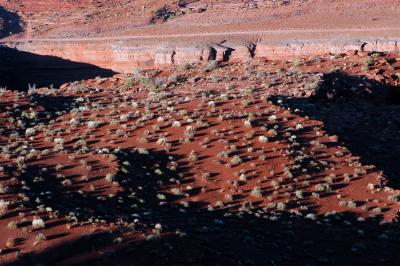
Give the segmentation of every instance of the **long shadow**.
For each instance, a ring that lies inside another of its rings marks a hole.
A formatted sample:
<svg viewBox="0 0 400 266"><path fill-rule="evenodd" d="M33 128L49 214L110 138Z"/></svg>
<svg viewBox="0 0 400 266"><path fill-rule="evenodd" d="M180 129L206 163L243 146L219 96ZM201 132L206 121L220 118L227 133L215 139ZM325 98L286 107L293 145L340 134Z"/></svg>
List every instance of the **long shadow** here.
<svg viewBox="0 0 400 266"><path fill-rule="evenodd" d="M31 199L40 198L45 206L51 206L62 215L67 215L73 211L79 220L97 219L104 220L108 222L114 222L120 219L132 222L137 218L131 215L135 213L146 216L143 220L152 219L156 216L159 216L162 211L158 204L157 197L160 188L159 179L161 175L170 178L178 178L176 174L167 168L168 160L168 155L160 152L151 152L148 154L141 154L134 150L119 150L114 153L121 165L120 169L109 183L104 181L104 188L110 188L114 186L111 181L118 182L119 191L112 198L108 195L102 195L102 191L98 189L84 193L80 192L82 184L78 179L70 178L73 182L68 186L63 185L62 181L67 179L57 179L54 171L41 172L42 167L50 167L52 166L39 164L33 165L28 165L26 170L18 177L32 188L28 193ZM25 206L33 208L38 204L33 201L28 201ZM46 197L40 196L43 191L47 191L52 196ZM39 176L44 177L42 181L33 180L35 176ZM13 192L18 193L21 188L16 185ZM164 186L170 184L167 178L163 182ZM168 199L177 198L177 196L170 194ZM157 169L161 169L162 173L157 174Z"/></svg>
<svg viewBox="0 0 400 266"><path fill-rule="evenodd" d="M375 81L362 76L350 76L341 72L335 72L324 75L313 95L308 98L295 98L276 96L275 99L282 99L284 105L299 109L306 115L318 120L323 121L328 134L339 136L339 140L354 154L361 157L361 162L365 164L373 164L387 175L391 186L400 187L400 165L397 160L400 156L400 99L399 94L400 88Z"/></svg>
<svg viewBox="0 0 400 266"><path fill-rule="evenodd" d="M10 89L16 89L24 91L28 89L28 84L35 84L38 86L53 86L58 87L64 83L71 82L99 77L109 77L115 74L115 72L109 69L105 69L89 64L67 60L54 56L44 56L18 50L0 45L0 87L6 87Z"/></svg>
<svg viewBox="0 0 400 266"><path fill-rule="evenodd" d="M103 219L110 222L122 220L133 225L116 233L105 232L83 235L80 239L57 246L49 247L40 253L22 254L12 265L30 265L34 264L49 265L97 265L294 265L318 265L322 264L355 265L396 265L400 258L400 231L397 223L380 225L381 219L380 215L360 222L352 212L332 214L324 217L305 216L283 212L273 212L269 210L252 208L248 203L243 202L240 210L229 207L217 208L213 211L207 210L203 202L193 203L185 207L173 203L179 196L166 193L166 200L169 204L160 205L157 196L162 186L168 186L168 178L179 178L174 172L167 169L168 155L151 151L147 155L127 150L116 152L119 161L124 162L115 179L125 188L114 197L99 202L95 194L85 196L73 192L74 188L64 189L48 176L42 184L33 182L31 177L36 175L35 170L26 171L21 177L32 189L31 193L47 190L52 191L53 198L49 199L38 194L28 194L33 199L40 197L44 206L49 206L58 211L61 216L72 212L76 215L83 214L79 219ZM124 240L123 235L144 231L151 235L142 240ZM156 223L161 223L162 233L150 232ZM164 175L151 174L157 169L161 170ZM114 241L120 237L122 241Z"/></svg>
<svg viewBox="0 0 400 266"><path fill-rule="evenodd" d="M218 210L210 213L205 209L193 207L185 209L185 212L166 207L154 223L161 221L163 228L173 233L162 236L155 234L145 240L127 242L120 244L113 242L120 235L107 233L87 235L78 240L50 248L39 254L26 255L12 265L30 265L34 263L44 265L110 265L291 265L295 264L300 265L398 265L400 243L398 223L380 226L378 218L360 222L350 213L337 214L315 220L285 213L255 215L244 212L239 215L233 214L227 210Z"/></svg>
<svg viewBox="0 0 400 266"><path fill-rule="evenodd" d="M6 10L4 7L0 6L0 39L10 35L12 34L16 34L22 32L21 21L20 17L16 13Z"/></svg>

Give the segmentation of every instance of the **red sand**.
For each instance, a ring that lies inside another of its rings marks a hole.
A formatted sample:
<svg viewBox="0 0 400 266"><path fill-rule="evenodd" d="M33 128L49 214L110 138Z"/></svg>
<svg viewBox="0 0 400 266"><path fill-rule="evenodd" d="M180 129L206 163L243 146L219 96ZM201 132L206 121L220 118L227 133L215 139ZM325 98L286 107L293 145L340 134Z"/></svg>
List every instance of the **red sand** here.
<svg viewBox="0 0 400 266"><path fill-rule="evenodd" d="M397 0L341 1L312 0L278 1L274 4L269 1L250 1L246 4L242 1L188 1L186 6L178 7L177 1L83 1L62 1L58 0L44 1L7 1L1 0L0 5L19 13L24 23L24 33L19 37L28 38L56 38L116 36L156 35L165 34L169 35L198 33L197 42L202 40L202 34L219 33L251 32L277 30L300 30L299 34L291 33L301 38L303 34L309 30L317 30L317 35L330 30L348 30L349 35L344 33L342 37L350 36L355 37L364 35L363 30L368 30L369 37L392 35L391 37L399 37L398 18L400 7ZM174 15L166 18L165 22L161 19L153 21L156 14L165 5Z"/></svg>
<svg viewBox="0 0 400 266"><path fill-rule="evenodd" d="M381 108L373 123L379 125L391 115L399 114L397 106L390 104L387 97L399 80L396 74L400 66L398 55L366 54L361 53L284 61L258 61L251 64L227 64L205 73L205 66L195 65L185 70L181 68L153 69L130 76L119 75L63 85L60 90L43 88L22 92L7 90L1 91L1 185L4 210L0 225L2 237L2 263L53 263L62 264L97 262L104 265L119 263L147 265L190 264L197 265L230 263L234 264L291 263L364 263L368 262L397 264L399 243L397 225L389 223L398 219L398 191L386 186L398 169L392 158L377 167L370 165L374 158L363 151L360 143L371 144L370 133L362 126L352 129L357 139L345 130L343 136L330 135L339 129L335 124L358 116L372 105ZM394 158L398 151L398 135L382 126L382 133L375 132L379 145L392 144L385 152ZM341 82L354 87L337 89L334 76L341 75ZM46 227L34 229L31 222L39 217ZM340 112L341 104L354 108L346 114ZM323 116L330 108L340 115ZM342 69L341 74L332 74L332 69ZM378 145L375 158L382 159ZM316 72L327 73L319 79ZM373 60L368 69L365 63ZM384 254L375 251L380 248Z"/></svg>
<svg viewBox="0 0 400 266"><path fill-rule="evenodd" d="M400 108L400 54L369 53L361 50L346 53L293 58L272 61L257 57L247 63L208 62L139 70L133 74L84 80L64 84L59 88L0 88L0 265L85 265L314 265L324 264L355 265L397 265L400 259L399 204ZM190 45L207 45L216 41L257 43L261 35L268 41L326 38L398 38L400 34L398 24L400 6L396 0L342 1L310 0L282 1L182 1L137 1L50 0L46 1L0 0L0 5L21 18L21 25L3 25L6 31L23 28L1 41L46 43L61 42L112 42L125 38L158 45L158 39ZM49 80L56 78L49 71Z"/></svg>

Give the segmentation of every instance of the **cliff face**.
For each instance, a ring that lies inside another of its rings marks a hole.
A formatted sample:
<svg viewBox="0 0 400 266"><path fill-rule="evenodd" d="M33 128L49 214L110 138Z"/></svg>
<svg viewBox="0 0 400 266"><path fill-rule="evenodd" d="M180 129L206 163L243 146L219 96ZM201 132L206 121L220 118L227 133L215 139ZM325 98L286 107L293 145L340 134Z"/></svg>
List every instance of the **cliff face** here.
<svg viewBox="0 0 400 266"><path fill-rule="evenodd" d="M7 44L19 50L36 54L54 56L73 61L91 64L123 73L127 73L138 67L144 68L148 67L173 64L178 65L189 63L198 63L209 60L226 61L238 61L247 62L253 58L275 59L317 55L327 53L343 53L351 50L366 51L399 52L400 40L392 39L347 40L337 41L332 40L294 41L270 41L265 38L256 42L216 43L215 42L185 45L184 43L174 44L174 42L160 42L156 44L147 44L141 45L134 41L129 40L121 41L102 41L98 40L90 41L38 41Z"/></svg>
<svg viewBox="0 0 400 266"><path fill-rule="evenodd" d="M362 5L353 1L304 0L278 1L241 1L237 0L225 1L216 0L184 1L148 1L144 0L96 1L84 0L68 1L58 0L36 1L12 1L0 0L0 18L4 19L5 26L3 43L19 50L41 55L55 56L76 62L86 63L120 72L130 72L136 67L142 68L163 65L194 63L210 60L246 62L255 58L289 58L330 53L342 53L350 50L379 51L395 52L399 50L400 30L398 26L398 15L400 11L398 0L367 0Z"/></svg>

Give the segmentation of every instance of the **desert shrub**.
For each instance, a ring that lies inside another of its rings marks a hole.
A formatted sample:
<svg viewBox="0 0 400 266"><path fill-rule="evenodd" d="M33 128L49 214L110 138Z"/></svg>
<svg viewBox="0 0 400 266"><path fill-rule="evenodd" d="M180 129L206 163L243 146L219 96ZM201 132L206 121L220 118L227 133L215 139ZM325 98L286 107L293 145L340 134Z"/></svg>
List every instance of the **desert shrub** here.
<svg viewBox="0 0 400 266"><path fill-rule="evenodd" d="M167 139L162 137L163 138L159 138L157 141L157 144L160 145L166 145L168 143Z"/></svg>
<svg viewBox="0 0 400 266"><path fill-rule="evenodd" d="M304 193L301 191L299 190L295 192L296 197L299 199L303 199L304 197Z"/></svg>
<svg viewBox="0 0 400 266"><path fill-rule="evenodd" d="M257 197L262 197L262 195L261 188L257 186L256 186L252 189L251 194L252 196Z"/></svg>
<svg viewBox="0 0 400 266"><path fill-rule="evenodd" d="M174 121L172 124L173 127L180 127L181 125L182 124L178 121Z"/></svg>
<svg viewBox="0 0 400 266"><path fill-rule="evenodd" d="M36 235L35 239L36 239L33 244L35 246L48 239L47 238L43 233L42 233L38 233L40 234Z"/></svg>
<svg viewBox="0 0 400 266"><path fill-rule="evenodd" d="M28 94L29 96L34 94L37 93L37 87L36 89L37 85L35 84L30 84L29 82L28 87Z"/></svg>
<svg viewBox="0 0 400 266"><path fill-rule="evenodd" d="M125 88L129 88L133 87L133 86L135 82L135 78L131 76L129 78L128 76L125 80L124 85Z"/></svg>
<svg viewBox="0 0 400 266"><path fill-rule="evenodd" d="M222 208L224 207L224 203L222 201L218 201L215 203L215 207Z"/></svg>
<svg viewBox="0 0 400 266"><path fill-rule="evenodd" d="M198 159L198 157L196 153L194 152L196 151L191 151L191 152L188 157L188 159L192 162L196 162Z"/></svg>
<svg viewBox="0 0 400 266"><path fill-rule="evenodd" d="M10 221L7 226L9 229L17 229L18 225L16 221Z"/></svg>
<svg viewBox="0 0 400 266"><path fill-rule="evenodd" d="M9 238L6 243L6 247L11 248L13 248L16 244L16 239L12 238Z"/></svg>
<svg viewBox="0 0 400 266"><path fill-rule="evenodd" d="M277 203L276 206L277 210L282 211L286 210L287 208L286 204L281 202L279 203Z"/></svg>
<svg viewBox="0 0 400 266"><path fill-rule="evenodd" d="M173 83L178 81L179 79L179 75L175 73L172 73L168 78L168 82L172 82Z"/></svg>
<svg viewBox="0 0 400 266"><path fill-rule="evenodd" d="M268 129L268 134L271 134L273 136L277 136L278 134L276 130L274 129L270 129L269 131Z"/></svg>
<svg viewBox="0 0 400 266"><path fill-rule="evenodd" d="M316 191L321 192L327 192L331 190L330 186L328 185L330 184L319 184L315 185L315 187Z"/></svg>
<svg viewBox="0 0 400 266"><path fill-rule="evenodd" d="M72 181L68 179L64 180L61 182L63 186L68 187L72 186Z"/></svg>
<svg viewBox="0 0 400 266"><path fill-rule="evenodd" d="M35 217L32 221L32 227L36 229L40 229L45 228L45 225L44 220L39 217Z"/></svg>
<svg viewBox="0 0 400 266"><path fill-rule="evenodd" d="M212 71L218 68L218 66L219 66L217 61L215 60L211 60L213 61L209 61L205 67L205 71L208 72Z"/></svg>
<svg viewBox="0 0 400 266"><path fill-rule="evenodd" d="M237 165L242 163L242 158L241 160L240 156L236 155L231 159L231 163L234 165Z"/></svg>
<svg viewBox="0 0 400 266"><path fill-rule="evenodd" d="M147 149L143 148L138 148L137 151L139 154L149 154L149 151Z"/></svg>
<svg viewBox="0 0 400 266"><path fill-rule="evenodd" d="M220 158L227 158L229 155L229 153L225 151L222 151L220 152L216 155Z"/></svg>
<svg viewBox="0 0 400 266"><path fill-rule="evenodd" d="M347 204L348 207L352 208L356 208L357 206L356 202L352 201L348 201Z"/></svg>
<svg viewBox="0 0 400 266"><path fill-rule="evenodd" d="M297 67L301 65L302 63L302 62L301 58L296 58L293 62L293 66Z"/></svg>
<svg viewBox="0 0 400 266"><path fill-rule="evenodd" d="M189 70L194 66L190 63L186 63L184 64L179 66L178 69L181 71L185 71Z"/></svg>
<svg viewBox="0 0 400 266"><path fill-rule="evenodd" d="M99 127L101 124L101 122L97 121L89 121L87 124L88 128L92 129L95 128Z"/></svg>
<svg viewBox="0 0 400 266"><path fill-rule="evenodd" d="M33 128L27 128L25 132L25 135L28 136L32 136L36 134L36 130Z"/></svg>
<svg viewBox="0 0 400 266"><path fill-rule="evenodd" d="M307 90L314 91L314 90L318 89L319 85L319 81L317 79L317 81L306 83L304 87Z"/></svg>
<svg viewBox="0 0 400 266"><path fill-rule="evenodd" d="M152 23L152 24L157 22L158 21L164 22L174 17L175 17L176 13L169 7L165 5L156 10L150 22Z"/></svg>
<svg viewBox="0 0 400 266"><path fill-rule="evenodd" d="M174 195L178 196L182 196L183 194L182 190L179 188L178 188L174 187L176 188L171 188L171 193Z"/></svg>
<svg viewBox="0 0 400 266"><path fill-rule="evenodd" d="M9 191L9 187L4 185L0 184L0 194L4 194L8 192ZM1 170L0 168L0 172L4 172Z"/></svg>
<svg viewBox="0 0 400 266"><path fill-rule="evenodd" d="M374 65L375 62L373 58L371 57L367 57L364 62L365 66L369 67L373 65Z"/></svg>
<svg viewBox="0 0 400 266"><path fill-rule="evenodd" d="M6 214L9 206L10 204L10 202L8 201L4 201L2 198L0 201L0 216L2 216Z"/></svg>
<svg viewBox="0 0 400 266"><path fill-rule="evenodd" d="M248 127L252 127L252 123L251 120L245 120L244 122L244 126Z"/></svg>
<svg viewBox="0 0 400 266"><path fill-rule="evenodd" d="M277 120L277 116L276 115L272 115L268 117L268 120L272 122L275 122Z"/></svg>
<svg viewBox="0 0 400 266"><path fill-rule="evenodd" d="M108 173L105 177L106 181L110 183L112 183L115 179L115 178L114 174L110 173Z"/></svg>
<svg viewBox="0 0 400 266"><path fill-rule="evenodd" d="M392 201L396 201L396 202L400 201L400 195L392 195L388 196L388 199Z"/></svg>
<svg viewBox="0 0 400 266"><path fill-rule="evenodd" d="M382 209L380 207L376 207L372 209L372 212L377 213L381 213L382 211Z"/></svg>

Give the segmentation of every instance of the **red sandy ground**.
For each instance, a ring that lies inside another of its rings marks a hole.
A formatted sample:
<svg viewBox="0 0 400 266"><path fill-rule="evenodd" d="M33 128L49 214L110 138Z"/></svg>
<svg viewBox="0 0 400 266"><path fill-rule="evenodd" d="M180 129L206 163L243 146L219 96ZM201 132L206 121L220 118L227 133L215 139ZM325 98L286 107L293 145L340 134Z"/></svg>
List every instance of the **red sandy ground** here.
<svg viewBox="0 0 400 266"><path fill-rule="evenodd" d="M227 64L209 72L199 65L188 68L151 69L145 72L152 80L164 78L160 86L123 75L66 84L59 90L45 88L23 92L2 89L0 97L0 187L1 209L0 232L0 264L52 264L65 265L95 263L105 265L182 265L349 264L398 265L400 241L397 221L399 208L396 176L400 171L397 157L400 149L398 94L400 60L398 54L383 55L349 54L287 61L261 61L250 64ZM366 30L372 36L392 37L398 33L399 0L346 1L307 0L299 1L193 1L185 8L177 8L177 1L44 1L0 0L0 5L22 17L23 32L9 38L85 38L115 36L196 34L194 41L202 40L204 33L244 33L274 30L300 30L296 37L344 29L354 38ZM165 4L177 15L168 21L154 20L154 13ZM39 218L44 220L45 228L33 228L32 221ZM318 80L316 73L328 73L340 69L342 74L327 74ZM100 121L101 125L89 130L88 121ZM55 138L63 138L62 148L55 148ZM367 55L373 58L373 65L365 69ZM235 155L243 161L237 164L231 163ZM26 128L35 128L33 135L27 134ZM173 121L179 121L181 127L172 127ZM105 179L108 174L114 175L112 182ZM217 155L223 151L228 152L227 157Z"/></svg>
<svg viewBox="0 0 400 266"><path fill-rule="evenodd" d="M165 34L171 35L199 33L197 41L201 41L203 33L226 33L279 30L298 30L302 32L290 34L303 39L309 30L318 30L317 35L329 30L342 30L352 34L342 35L350 37L363 36L367 30L369 36L394 37L399 36L398 19L400 9L399 0L363 0L349 1L345 0L335 1L320 0L258 1L182 1L188 3L185 7L178 7L178 1L132 1L128 0L118 1L90 1L86 0L70 1L53 0L41 1L15 0L11 1L0 0L0 5L19 14L22 19L24 27L24 33L18 37L27 38L80 38L114 36L154 35ZM166 5L171 11L175 12L175 16L167 21L157 20L152 24L155 12Z"/></svg>
<svg viewBox="0 0 400 266"><path fill-rule="evenodd" d="M398 106L391 104L387 97L399 83L400 58L396 54L351 54L299 59L292 61L258 61L251 64L226 64L206 73L202 65L165 69L152 69L134 77L122 75L66 84L58 90L45 88L22 92L2 90L0 100L1 114L0 156L2 200L9 203L0 220L1 246L1 263L29 264L36 263L64 265L94 263L105 265L212 265L318 264L322 263L357 264L376 263L394 265L398 263L399 233L397 224L399 205L395 199L399 192L387 186L386 170L396 172L398 168L391 158L382 163L382 168L363 164L366 158L355 156L351 151L353 143L343 137L329 134L329 126L346 123L357 135L357 142L369 145L392 143L386 151L390 157L398 152L398 131L390 131L390 124L380 127L383 134L346 122L353 117L362 118L357 111L376 106L385 110L371 121L378 125L400 112ZM326 74L319 82L316 73L328 73L340 69L343 80L356 79L343 91L328 91L336 85ZM45 228L34 229L31 224L35 216L44 220ZM88 128L89 121L101 122L96 128ZM341 107L341 103L357 107L351 111ZM54 143L56 138L63 138L61 148ZM313 106L318 110L313 115L306 112ZM310 96L314 100L296 106L296 101L308 101ZM370 68L365 67L366 60L373 58ZM371 134L377 134L376 144L371 141ZM106 180L106 174L113 174L113 180ZM34 128L34 133L28 135L27 128ZM39 232L47 238L38 241ZM242 160L234 164L235 155ZM329 110L341 116L329 115ZM320 192L321 185L328 188Z"/></svg>

